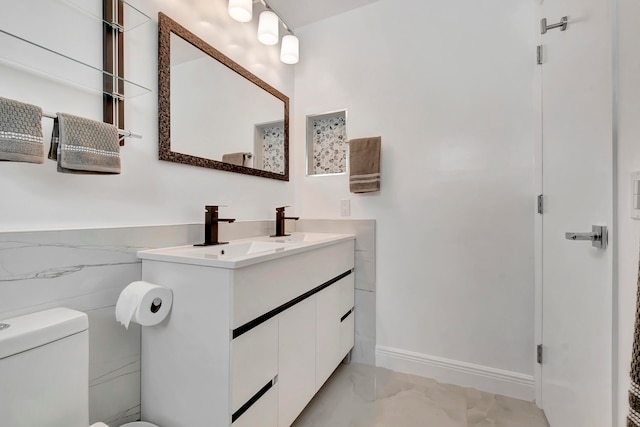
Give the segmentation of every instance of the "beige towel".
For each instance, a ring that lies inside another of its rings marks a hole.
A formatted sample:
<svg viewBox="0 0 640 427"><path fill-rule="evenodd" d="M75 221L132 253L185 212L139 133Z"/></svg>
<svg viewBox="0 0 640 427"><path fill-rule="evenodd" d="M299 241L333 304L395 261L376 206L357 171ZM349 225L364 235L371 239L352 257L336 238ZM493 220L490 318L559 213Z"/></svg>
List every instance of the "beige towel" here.
<svg viewBox="0 0 640 427"><path fill-rule="evenodd" d="M57 160L58 166L58 172L71 173L105 173L120 174L120 167L119 140L118 129L113 125L63 113L58 113L54 123L51 146L48 157L53 160Z"/></svg>
<svg viewBox="0 0 640 427"><path fill-rule="evenodd" d="M242 152L234 153L223 154L222 158L222 162L236 165L240 166L251 167L251 163L252 153Z"/></svg>
<svg viewBox="0 0 640 427"><path fill-rule="evenodd" d="M371 137L367 138L353 139L349 141L350 165L350 191L353 193L363 193L380 191L380 165L381 137Z"/></svg>
<svg viewBox="0 0 640 427"><path fill-rule="evenodd" d="M44 152L42 128L41 122L42 118L42 111L40 107L5 98L0 98L0 160L4 160L33 163L44 163Z"/></svg>

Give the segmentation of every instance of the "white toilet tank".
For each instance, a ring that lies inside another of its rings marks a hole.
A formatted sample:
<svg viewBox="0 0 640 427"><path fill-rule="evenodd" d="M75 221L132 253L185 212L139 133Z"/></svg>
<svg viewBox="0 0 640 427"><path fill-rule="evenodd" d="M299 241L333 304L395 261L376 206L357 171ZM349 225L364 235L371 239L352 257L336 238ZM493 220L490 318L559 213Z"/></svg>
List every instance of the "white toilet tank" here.
<svg viewBox="0 0 640 427"><path fill-rule="evenodd" d="M0 321L0 427L87 427L89 423L88 410L88 320L86 314L66 308L53 309Z"/></svg>

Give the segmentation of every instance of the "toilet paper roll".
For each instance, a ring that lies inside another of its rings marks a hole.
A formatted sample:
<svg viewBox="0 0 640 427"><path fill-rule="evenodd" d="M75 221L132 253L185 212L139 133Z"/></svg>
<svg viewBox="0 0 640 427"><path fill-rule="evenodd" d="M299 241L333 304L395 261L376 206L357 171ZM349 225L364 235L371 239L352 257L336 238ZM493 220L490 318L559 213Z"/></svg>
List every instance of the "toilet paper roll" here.
<svg viewBox="0 0 640 427"><path fill-rule="evenodd" d="M137 281L131 283L121 292L116 305L116 320L122 324L128 329L130 322L138 323L143 326L151 326L159 324L168 314L171 308L172 302L172 291L167 288L143 281Z"/></svg>

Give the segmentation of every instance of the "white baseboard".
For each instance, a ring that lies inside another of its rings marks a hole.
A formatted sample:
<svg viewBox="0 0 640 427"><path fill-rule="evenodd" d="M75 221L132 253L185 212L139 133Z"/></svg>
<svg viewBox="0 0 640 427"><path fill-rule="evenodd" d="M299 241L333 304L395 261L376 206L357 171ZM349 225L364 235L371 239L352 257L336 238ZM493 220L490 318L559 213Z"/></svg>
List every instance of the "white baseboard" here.
<svg viewBox="0 0 640 427"><path fill-rule="evenodd" d="M533 376L444 358L378 345L376 349L376 366L400 372L431 378L443 383L453 384L468 387L472 387L484 391L529 401L533 401L535 397L535 384Z"/></svg>

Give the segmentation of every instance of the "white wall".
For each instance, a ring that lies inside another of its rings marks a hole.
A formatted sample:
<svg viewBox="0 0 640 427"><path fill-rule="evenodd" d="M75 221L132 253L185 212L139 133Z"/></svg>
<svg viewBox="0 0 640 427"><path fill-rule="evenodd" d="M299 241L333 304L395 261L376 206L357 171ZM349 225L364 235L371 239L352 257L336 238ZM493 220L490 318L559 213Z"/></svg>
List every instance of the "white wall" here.
<svg viewBox="0 0 640 427"><path fill-rule="evenodd" d="M158 161L157 77L157 12L162 11L290 97L293 93L293 68L281 63L278 58L278 46L269 47L259 44L256 39L257 19L249 24L241 24L228 17L225 0L211 0L205 10L186 3L169 0L132 0L132 4L153 18L153 22L126 33L126 74L128 78L152 89L151 93L127 101L125 128L144 135L143 140L129 139L121 150L123 174L116 176L81 176L56 173L55 162L47 160L44 165L2 162L0 177L0 192L2 199L0 213L0 231L188 223L203 222L203 205L208 204L226 204L221 214L241 219L272 219L274 206L293 204L293 183ZM4 5L0 26L23 36L101 67L101 52L100 23L89 18L66 7L66 3L47 0L25 0ZM33 76L0 65L0 95L39 105L48 111L61 111L102 120L102 94L76 90L58 82ZM53 121L44 119L46 149ZM66 19L70 17L79 25L61 26L56 18ZM95 25L98 31L88 34L86 25ZM44 13L27 13L37 9Z"/></svg>
<svg viewBox="0 0 640 427"><path fill-rule="evenodd" d="M638 260L640 223L630 218L631 200L631 172L640 170L640 54L638 50L638 41L640 37L640 27L637 20L640 15L640 3L630 0L618 0L619 72L618 164L618 284L617 312L618 332L617 388L618 396L618 427L626 426L626 417L628 413L628 405L629 375L633 341L638 273Z"/></svg>
<svg viewBox="0 0 640 427"><path fill-rule="evenodd" d="M352 217L377 219L377 345L427 359L440 358L522 374L532 383L534 344L533 218L534 212L533 181L534 127L532 86L535 63L533 16L535 5L530 1L487 1L427 2L412 0L384 0L300 29L301 60L296 68L293 137L298 143L305 138L305 116L347 108L348 138L382 135L382 192L368 195L349 194L347 176L311 177L304 176L305 153L300 142L293 148L296 214L315 217L338 217L341 199L351 199Z"/></svg>

